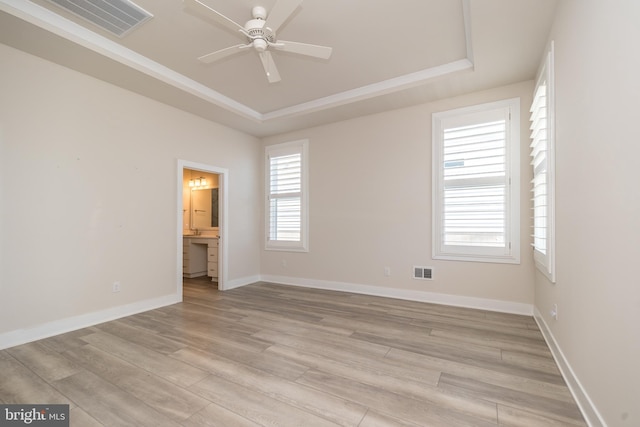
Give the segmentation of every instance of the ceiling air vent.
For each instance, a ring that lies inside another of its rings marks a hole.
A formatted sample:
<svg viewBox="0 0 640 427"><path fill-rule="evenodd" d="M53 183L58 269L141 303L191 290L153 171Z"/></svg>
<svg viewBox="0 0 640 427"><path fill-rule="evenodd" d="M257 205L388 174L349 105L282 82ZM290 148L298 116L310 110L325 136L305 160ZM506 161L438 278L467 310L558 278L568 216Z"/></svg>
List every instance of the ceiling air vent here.
<svg viewBox="0 0 640 427"><path fill-rule="evenodd" d="M430 267L422 267L414 266L413 269L413 278L416 279L429 280L433 280L433 269Z"/></svg>
<svg viewBox="0 0 640 427"><path fill-rule="evenodd" d="M153 17L154 16L128 0L48 0L51 2L86 20L119 37L123 37L131 31Z"/></svg>

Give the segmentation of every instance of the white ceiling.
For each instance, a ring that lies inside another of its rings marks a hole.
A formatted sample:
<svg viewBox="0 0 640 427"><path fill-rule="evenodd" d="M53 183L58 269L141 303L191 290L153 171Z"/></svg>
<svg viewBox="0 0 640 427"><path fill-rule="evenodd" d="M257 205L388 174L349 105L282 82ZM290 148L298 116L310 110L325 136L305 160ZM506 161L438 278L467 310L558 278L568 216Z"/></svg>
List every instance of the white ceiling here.
<svg viewBox="0 0 640 427"><path fill-rule="evenodd" d="M185 10L182 0L135 0L137 4L155 17L123 38L119 38L75 16L46 0L0 0L0 42L42 57L201 116L257 136L265 136L532 79L535 75L558 0L305 0L278 32L278 38L333 47L331 59L321 60L279 52L272 53L283 81L269 84L257 54L251 51L206 66L195 58L245 41L227 29L204 20ZM270 10L277 0L200 0L240 24L251 18L250 9L258 4Z"/></svg>

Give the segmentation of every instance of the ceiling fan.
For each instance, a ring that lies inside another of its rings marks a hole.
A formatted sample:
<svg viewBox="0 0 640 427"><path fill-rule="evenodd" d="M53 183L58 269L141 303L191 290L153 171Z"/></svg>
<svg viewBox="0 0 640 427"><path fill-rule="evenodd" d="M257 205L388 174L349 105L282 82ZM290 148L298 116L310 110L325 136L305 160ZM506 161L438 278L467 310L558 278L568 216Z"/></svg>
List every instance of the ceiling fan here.
<svg viewBox="0 0 640 427"><path fill-rule="evenodd" d="M209 64L230 56L247 51L252 48L258 53L269 82L274 83L281 80L279 73L272 56L270 49L323 59L328 59L333 51L331 47L281 40L276 39L276 32L301 4L303 0L278 0L268 14L265 8L260 6L253 7L252 12L253 19L249 20L243 26L230 19L198 0L184 0L185 6L199 16L229 29L241 36L246 38L247 42L219 50L202 56L198 58L201 62Z"/></svg>

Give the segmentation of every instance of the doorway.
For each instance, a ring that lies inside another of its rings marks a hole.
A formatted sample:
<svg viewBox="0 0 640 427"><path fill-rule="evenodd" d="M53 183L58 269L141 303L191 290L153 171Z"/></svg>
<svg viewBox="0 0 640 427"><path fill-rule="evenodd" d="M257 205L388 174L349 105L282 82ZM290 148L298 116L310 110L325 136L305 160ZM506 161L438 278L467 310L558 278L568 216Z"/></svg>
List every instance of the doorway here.
<svg viewBox="0 0 640 427"><path fill-rule="evenodd" d="M217 284L219 290L224 290L227 279L228 265L227 224L228 170L216 166L183 160L178 160L177 175L177 244L176 248L177 256L177 294L182 300L183 290L183 236L185 232L189 234L199 234L203 236L218 235L218 275ZM187 208L186 200L191 206L191 190L196 190L199 204L206 194L208 198L209 210L201 213L202 209L198 209L199 212L194 212ZM215 206L211 195L217 195L217 206ZM197 181L200 185L194 188ZM188 185L191 180L191 187ZM198 214L197 218L193 215Z"/></svg>

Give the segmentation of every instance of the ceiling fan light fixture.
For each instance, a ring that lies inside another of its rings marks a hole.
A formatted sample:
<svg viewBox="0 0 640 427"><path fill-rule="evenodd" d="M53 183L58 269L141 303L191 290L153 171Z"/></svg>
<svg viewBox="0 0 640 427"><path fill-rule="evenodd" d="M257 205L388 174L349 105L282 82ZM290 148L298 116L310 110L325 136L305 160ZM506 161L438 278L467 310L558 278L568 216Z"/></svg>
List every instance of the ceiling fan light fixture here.
<svg viewBox="0 0 640 427"><path fill-rule="evenodd" d="M253 47L259 52L263 52L267 49L268 45L266 41L263 39L255 39L253 42Z"/></svg>

